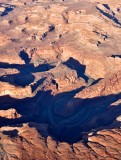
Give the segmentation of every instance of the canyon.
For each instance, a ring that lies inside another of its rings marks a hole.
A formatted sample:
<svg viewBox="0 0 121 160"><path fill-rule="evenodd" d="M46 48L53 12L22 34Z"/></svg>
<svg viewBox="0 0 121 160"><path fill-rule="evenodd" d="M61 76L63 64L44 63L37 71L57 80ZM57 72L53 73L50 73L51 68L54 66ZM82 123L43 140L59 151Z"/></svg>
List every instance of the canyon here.
<svg viewBox="0 0 121 160"><path fill-rule="evenodd" d="M0 0L0 160L92 160L121 160L121 45L121 4L119 0L52 0Z"/></svg>

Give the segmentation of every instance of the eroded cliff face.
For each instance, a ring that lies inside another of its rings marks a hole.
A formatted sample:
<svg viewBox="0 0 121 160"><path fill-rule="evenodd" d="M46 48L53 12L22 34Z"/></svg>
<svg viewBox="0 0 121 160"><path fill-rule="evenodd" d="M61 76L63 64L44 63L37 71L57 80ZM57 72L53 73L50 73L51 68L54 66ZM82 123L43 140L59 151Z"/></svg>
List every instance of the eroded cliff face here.
<svg viewBox="0 0 121 160"><path fill-rule="evenodd" d="M72 159L79 160L120 160L121 158L121 75L121 5L119 0L104 0L103 2L100 0L13 0L0 0L0 128L0 160L7 160L68 160Z"/></svg>

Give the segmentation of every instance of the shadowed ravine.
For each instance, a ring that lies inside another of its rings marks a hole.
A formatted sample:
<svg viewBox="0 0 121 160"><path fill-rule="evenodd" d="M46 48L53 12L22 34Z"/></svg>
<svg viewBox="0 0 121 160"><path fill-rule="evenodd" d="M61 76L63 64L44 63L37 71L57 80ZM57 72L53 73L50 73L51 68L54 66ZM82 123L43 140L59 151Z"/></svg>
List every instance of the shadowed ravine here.
<svg viewBox="0 0 121 160"><path fill-rule="evenodd" d="M0 160L121 160L121 44L121 5L119 0L106 0L103 2L100 0L1 0L0 3Z"/></svg>
<svg viewBox="0 0 121 160"><path fill-rule="evenodd" d="M80 140L81 140L81 133L85 132L89 132L95 129L95 130L101 127L102 128L111 124L116 118L118 116L121 114L121 110L120 105L115 108L111 110L109 110L108 106L118 100L121 95L121 94L116 95L112 95L100 97L97 97L89 99L77 99L73 98L73 97L76 92L77 91L72 91L68 93L62 93L54 97L51 94L51 92L42 92L38 93L35 97L31 98L26 98L21 100L15 99L8 97L8 100L5 98L7 101L3 103L1 102L2 109L9 109L9 106L18 106L14 108L16 109L18 113L22 114L22 118L12 119L1 118L0 120L1 122L1 126L9 125L13 125L30 122L47 123L49 124L49 130L50 134L60 141L66 141L64 142L74 143ZM72 114L65 116L68 109L69 106L67 106L68 101L74 102L76 104L75 108L77 108ZM37 107L39 112L34 114L32 108L28 107L27 106L28 102L32 105L36 101L38 101L38 104L34 106ZM56 111L61 109L61 113L60 110L56 115ZM64 116L60 116L62 111L62 113ZM46 111L46 115L44 115L45 110ZM45 102L45 98L46 100L46 105ZM4 99L4 97L1 98ZM77 90L78 91L81 89ZM45 97L47 96L48 98ZM64 134L63 132L64 129Z"/></svg>

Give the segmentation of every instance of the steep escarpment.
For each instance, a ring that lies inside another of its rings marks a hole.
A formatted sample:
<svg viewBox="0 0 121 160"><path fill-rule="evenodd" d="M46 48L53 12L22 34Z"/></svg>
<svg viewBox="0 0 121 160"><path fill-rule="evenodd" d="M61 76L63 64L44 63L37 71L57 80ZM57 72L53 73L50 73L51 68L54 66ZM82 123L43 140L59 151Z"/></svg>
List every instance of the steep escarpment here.
<svg viewBox="0 0 121 160"><path fill-rule="evenodd" d="M120 45L121 41L121 5L119 1L106 0L102 2L101 0L10 0L1 0L0 3L0 128L0 160L68 160L72 159L79 160L120 160L121 158L121 82L121 49Z"/></svg>

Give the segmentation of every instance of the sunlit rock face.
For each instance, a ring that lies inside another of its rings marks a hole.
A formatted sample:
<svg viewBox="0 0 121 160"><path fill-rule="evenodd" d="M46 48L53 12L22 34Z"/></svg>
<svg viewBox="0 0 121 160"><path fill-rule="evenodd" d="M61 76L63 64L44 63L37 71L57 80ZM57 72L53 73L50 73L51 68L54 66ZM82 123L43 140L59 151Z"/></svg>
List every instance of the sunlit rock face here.
<svg viewBox="0 0 121 160"><path fill-rule="evenodd" d="M121 158L121 82L121 5L119 0L106 0L102 2L101 0L1 0L0 3L0 128L0 160L68 160L72 159L77 160L120 160Z"/></svg>

